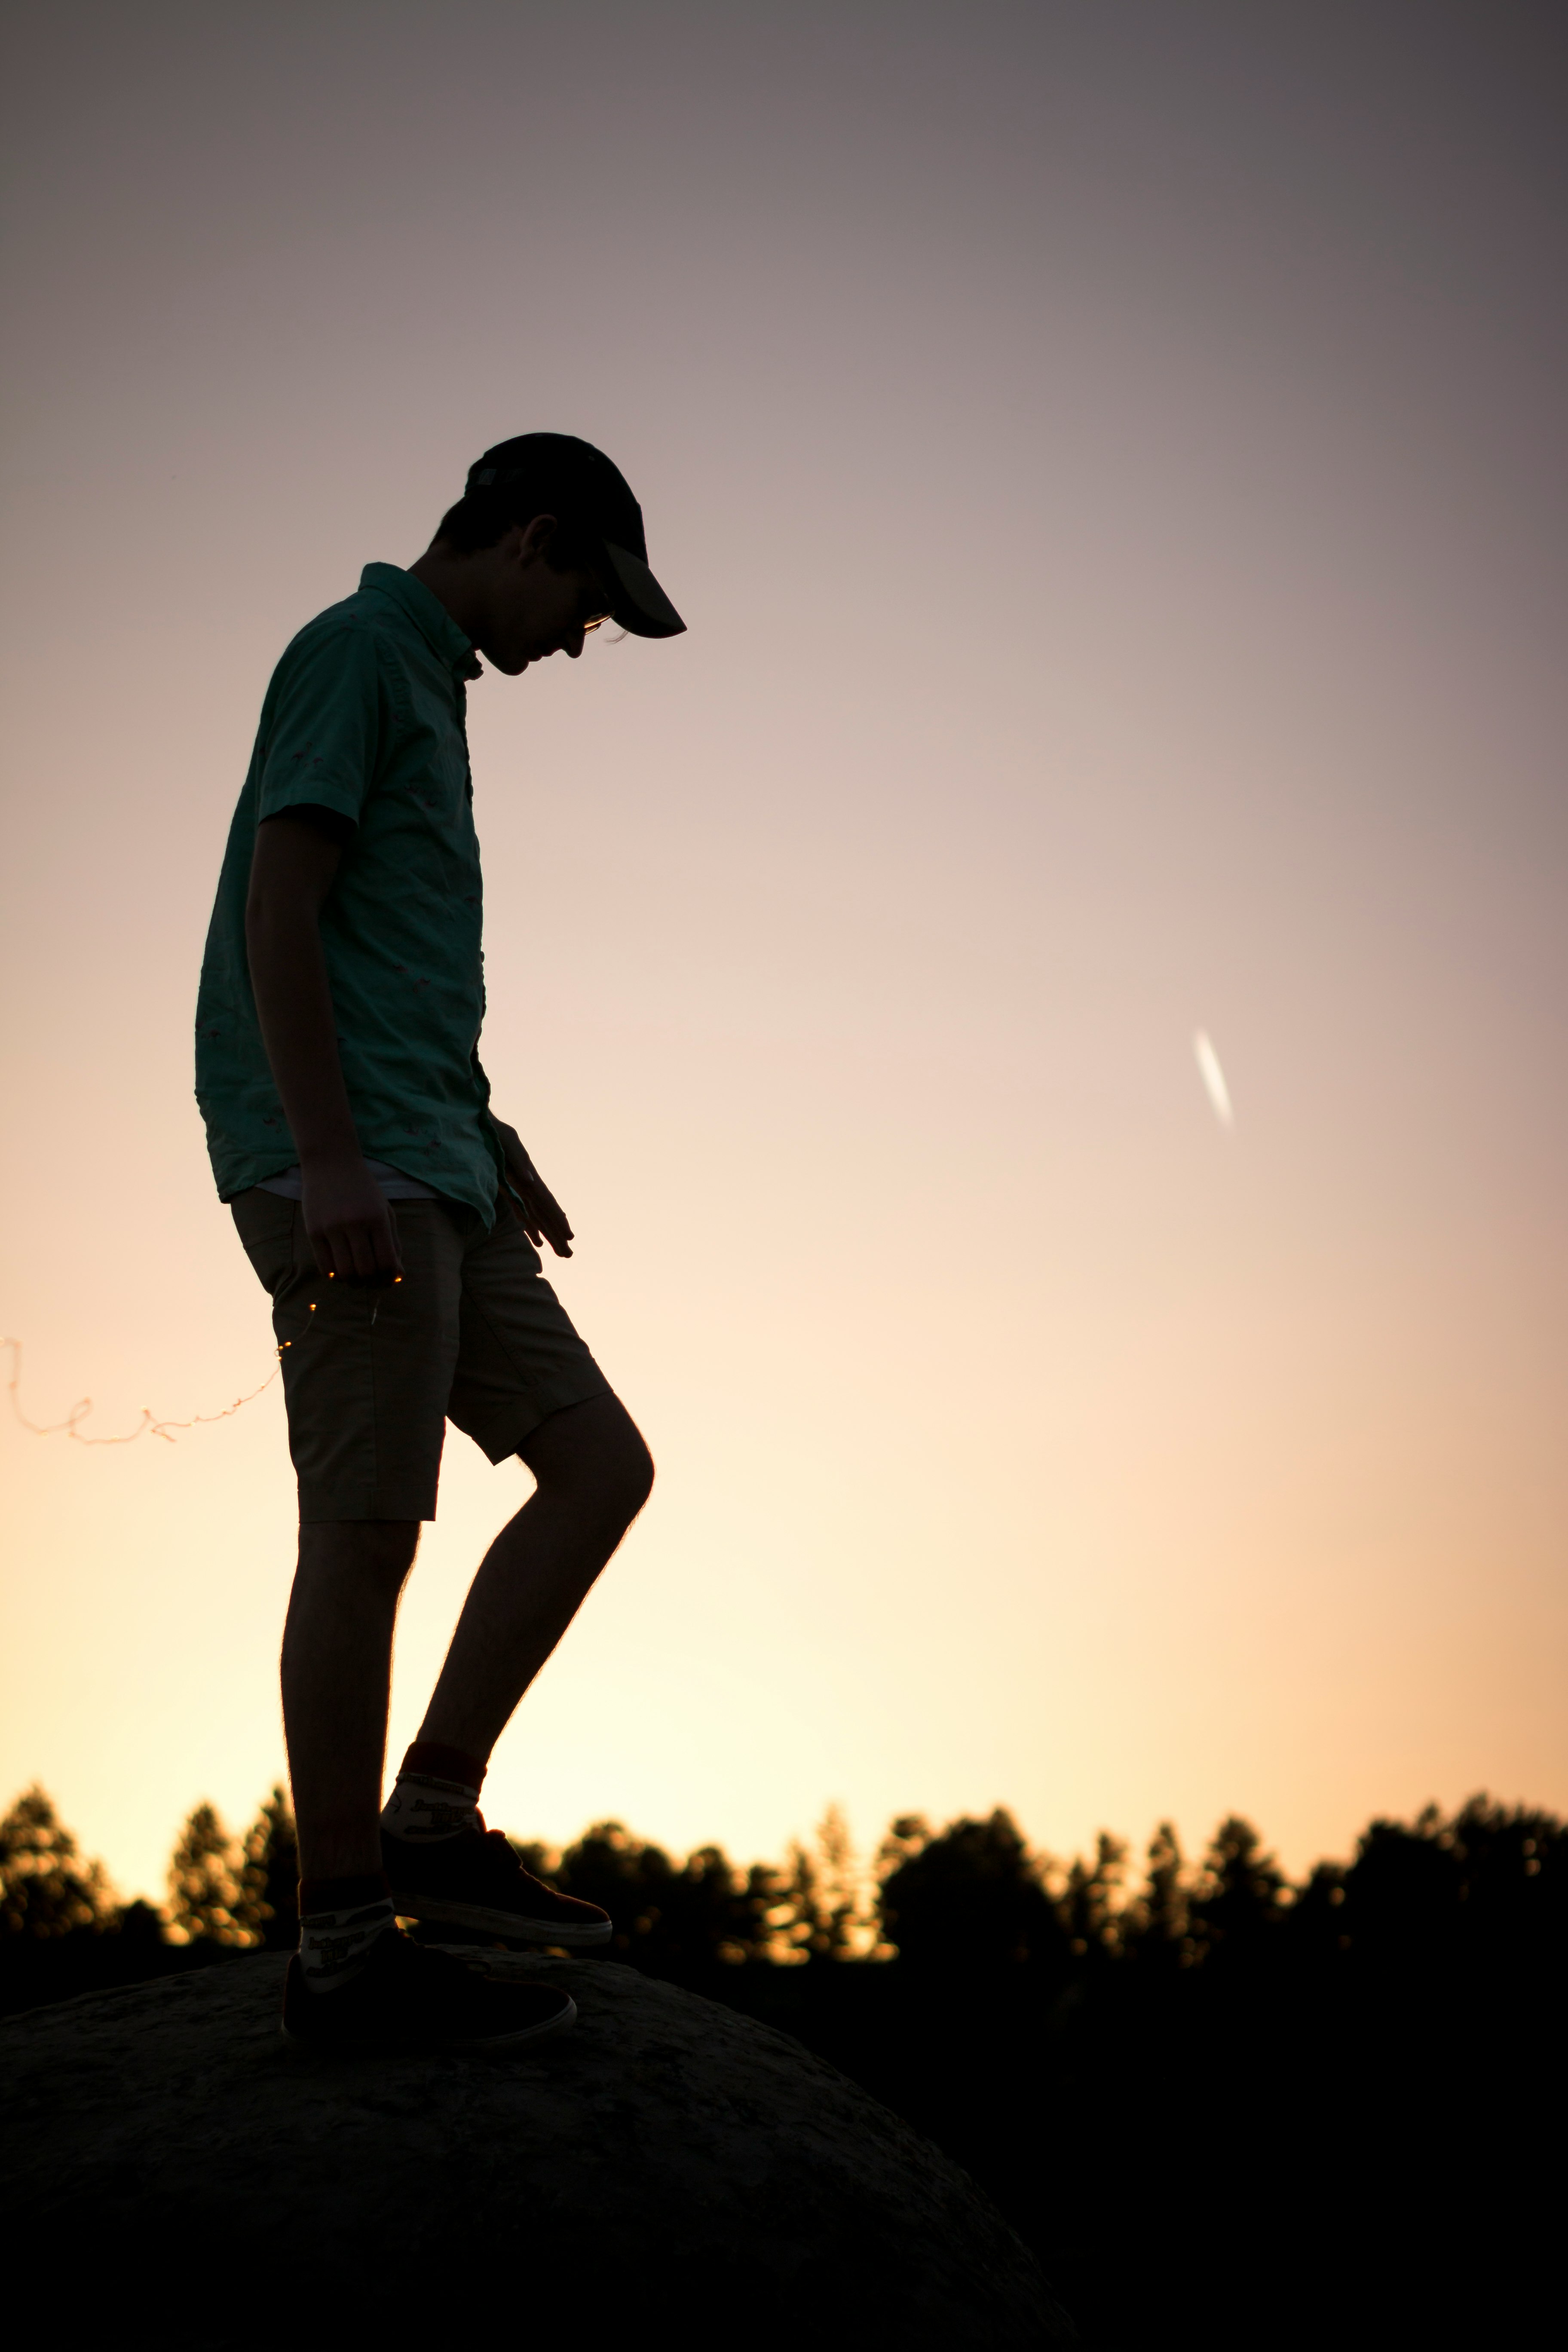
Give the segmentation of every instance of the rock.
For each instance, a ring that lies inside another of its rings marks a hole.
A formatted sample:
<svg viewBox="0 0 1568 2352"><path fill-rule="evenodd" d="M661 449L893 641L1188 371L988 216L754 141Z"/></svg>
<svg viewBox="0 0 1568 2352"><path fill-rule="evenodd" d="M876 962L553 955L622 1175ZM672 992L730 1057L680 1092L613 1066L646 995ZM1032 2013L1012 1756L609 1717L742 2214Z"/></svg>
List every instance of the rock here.
<svg viewBox="0 0 1568 2352"><path fill-rule="evenodd" d="M282 2340L312 2345L372 2324L434 2329L436 2344L598 2343L608 2328L635 2341L822 2346L866 2342L996 2352L1077 2340L1022 2243L953 2163L847 2080L783 2034L618 1964L517 1960L573 1991L577 2024L514 2055L331 2060L288 2046L277 2032L283 1961L267 1955L36 2011L0 2027L0 2187L13 2254L35 2279L60 2280L77 2311L125 2343L139 2312L159 2337L222 2347Z"/></svg>

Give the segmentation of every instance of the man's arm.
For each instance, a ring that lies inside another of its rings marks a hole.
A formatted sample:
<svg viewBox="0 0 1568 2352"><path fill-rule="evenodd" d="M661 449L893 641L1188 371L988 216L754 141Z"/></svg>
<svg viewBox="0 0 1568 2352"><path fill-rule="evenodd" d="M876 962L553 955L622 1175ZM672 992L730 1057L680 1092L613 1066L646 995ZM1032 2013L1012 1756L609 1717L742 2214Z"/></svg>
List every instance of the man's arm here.
<svg viewBox="0 0 1568 2352"><path fill-rule="evenodd" d="M353 1283L385 1284L401 1276L402 1267L386 1199L366 1168L351 1114L337 1045L335 1019L319 925L320 912L336 875L349 827L331 812L294 809L266 820L258 828L246 912L246 940L252 986L268 1056L300 1158L305 1228L321 1272Z"/></svg>
<svg viewBox="0 0 1568 2352"><path fill-rule="evenodd" d="M503 1196L536 1248L545 1239L556 1255L563 1258L572 1255L573 1231L563 1211L538 1174L516 1130L489 1113L490 1121L503 1150L512 1194Z"/></svg>

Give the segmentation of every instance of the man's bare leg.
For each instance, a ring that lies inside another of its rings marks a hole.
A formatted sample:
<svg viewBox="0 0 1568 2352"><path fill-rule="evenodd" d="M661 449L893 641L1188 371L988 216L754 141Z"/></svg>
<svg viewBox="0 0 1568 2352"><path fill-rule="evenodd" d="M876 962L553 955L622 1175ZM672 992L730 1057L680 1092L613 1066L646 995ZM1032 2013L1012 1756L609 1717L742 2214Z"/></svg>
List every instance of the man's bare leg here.
<svg viewBox="0 0 1568 2352"><path fill-rule="evenodd" d="M398 1597L417 1544L418 1521L342 1521L302 1525L298 1569L286 1624L282 1665L285 1721L302 1862L300 1951L289 1967L282 2031L305 2045L354 2052L458 2044L512 2045L570 2023L575 2007L565 1992L539 1983L495 1985L441 1954L425 1950L397 1932L378 1825L393 1639Z"/></svg>
<svg viewBox="0 0 1568 2352"><path fill-rule="evenodd" d="M498 1536L479 1569L419 1736L484 1759L647 1496L653 1478L647 1450L618 1400L605 1395L551 1416L521 1449L538 1483L536 1493ZM379 1829L393 1639L398 1600L418 1543L417 1521L331 1521L301 1525L299 1562L284 1632L281 1675L286 1733L303 1877L336 1879L381 1870Z"/></svg>
<svg viewBox="0 0 1568 2352"><path fill-rule="evenodd" d="M335 1879L382 1871L379 1828L394 1628L400 1592L415 1555L419 1534L418 1521L330 1521L300 1525L299 1561L283 1636L281 1676L285 1729L303 1878Z"/></svg>
<svg viewBox="0 0 1568 2352"><path fill-rule="evenodd" d="M553 1649L650 1492L654 1468L647 1448L626 1410L613 1395L604 1395L551 1415L520 1449L538 1485L535 1494L498 1535L482 1561L460 1616L418 1738L485 1760L528 1687Z"/></svg>

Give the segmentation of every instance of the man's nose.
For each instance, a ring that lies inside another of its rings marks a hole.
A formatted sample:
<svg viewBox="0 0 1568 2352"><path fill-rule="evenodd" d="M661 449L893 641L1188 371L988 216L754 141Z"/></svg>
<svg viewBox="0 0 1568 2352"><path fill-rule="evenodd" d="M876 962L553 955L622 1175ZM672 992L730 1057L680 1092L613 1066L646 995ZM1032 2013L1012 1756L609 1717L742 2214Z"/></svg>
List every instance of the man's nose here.
<svg viewBox="0 0 1568 2352"><path fill-rule="evenodd" d="M575 659L580 657L584 650L585 643L585 632L578 631L573 635L563 640L562 649L565 651L570 658Z"/></svg>

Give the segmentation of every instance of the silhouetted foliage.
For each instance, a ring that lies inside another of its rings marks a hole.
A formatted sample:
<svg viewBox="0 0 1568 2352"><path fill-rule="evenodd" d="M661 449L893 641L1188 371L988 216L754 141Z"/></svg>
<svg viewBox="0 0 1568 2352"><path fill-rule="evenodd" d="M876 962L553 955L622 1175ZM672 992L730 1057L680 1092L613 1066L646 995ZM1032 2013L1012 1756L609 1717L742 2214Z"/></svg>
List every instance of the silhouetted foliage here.
<svg viewBox="0 0 1568 2352"><path fill-rule="evenodd" d="M288 1798L280 1785L273 1788L243 1840L236 1843L209 1802L196 1806L184 1826L170 1864L168 1916L170 1939L178 1944L197 1944L234 1950L295 1948L299 1934L297 1833Z"/></svg>
<svg viewBox="0 0 1568 2352"><path fill-rule="evenodd" d="M1169 1822L1160 1824L1147 1850L1144 1887L1130 1906L1121 1931L1123 1951L1142 1969L1188 1966L1196 1956L1196 1948L1189 1933L1189 1909L1186 1874L1177 1833Z"/></svg>
<svg viewBox="0 0 1568 2352"><path fill-rule="evenodd" d="M1102 1965L1118 1955L1122 1942L1125 1914L1121 1901L1128 1849L1125 1843L1101 1831L1098 1835L1096 1855L1092 1865L1076 1858L1070 1866L1058 1911L1074 1958Z"/></svg>
<svg viewBox="0 0 1568 2352"><path fill-rule="evenodd" d="M247 1949L259 1938L247 1919L244 1862L212 1804L204 1801L195 1809L183 1827L170 1864L168 1915L171 1938L177 1943L206 1942L233 1949Z"/></svg>
<svg viewBox="0 0 1568 2352"><path fill-rule="evenodd" d="M596 1824L556 1860L540 1845L521 1848L530 1867L612 1912L615 1958L704 1991L802 2039L936 2140L979 2179L1058 2278L1091 2347L1228 2347L1534 2340L1507 2315L1509 2288L1555 2229L1550 2169L1537 2158L1541 2123L1568 2090L1568 1828L1550 1815L1476 1798L1453 1815L1371 1822L1349 1864L1323 1863L1292 1888L1250 1822L1226 1819L1194 1868L1163 1823L1131 1886L1125 1846L1109 1834L1067 1868L1031 1850L1005 1811L935 1829L913 1814L891 1823L868 1882L836 1811L781 1864L735 1864L711 1845L679 1860L614 1822ZM293 1941L297 1858L286 1796L275 1788L238 1845L208 1804L184 1824L172 1867L169 1925L142 1902L119 1908L41 1790L28 1790L0 1826L0 2004L11 2010ZM1438 2211L1463 2214L1438 2257L1420 2254ZM1194 2292L1194 2249L1216 2249Z"/></svg>
<svg viewBox="0 0 1568 2352"><path fill-rule="evenodd" d="M908 1965L927 1969L961 1964L973 1971L1005 1964L1058 1968L1068 1948L1064 1923L1044 1884L1044 1866L1031 1856L1010 1814L999 1808L985 1822L961 1818L935 1835L918 1816L896 1821L882 1851L879 1903L883 1936Z"/></svg>
<svg viewBox="0 0 1568 2352"><path fill-rule="evenodd" d="M18 1799L0 1824L0 2014L68 1998L80 1991L139 1980L186 1964L166 1943L163 1921L146 1902L117 1906L100 1862L81 1863L75 1836L59 1822L52 1801L37 1786Z"/></svg>
<svg viewBox="0 0 1568 2352"><path fill-rule="evenodd" d="M783 1891L779 1874L762 1864L739 1874L717 1846L700 1848L679 1868L659 1846L638 1843L618 1822L596 1824L563 1853L552 1879L563 1892L603 1906L615 1920L614 1954L660 1976L691 1973L765 1956ZM549 1875L547 1855L529 1864Z"/></svg>
<svg viewBox="0 0 1568 2352"><path fill-rule="evenodd" d="M791 1849L792 1870L781 1907L786 1915L783 1930L785 1952L814 1961L839 1962L864 1956L877 1945L877 1929L863 1896L849 1826L840 1808L830 1804L816 1830L815 1854L797 1842Z"/></svg>
<svg viewBox="0 0 1568 2352"><path fill-rule="evenodd" d="M115 1916L115 1906L100 1863L80 1863L75 1837L58 1822L52 1801L37 1784L17 1799L0 1824L0 1936L54 1939L82 1931L101 1931Z"/></svg>
<svg viewBox="0 0 1568 2352"><path fill-rule="evenodd" d="M299 1940L298 1884L299 1880L297 1831L289 1801L281 1786L275 1786L243 1841L237 1918L252 1948L293 1950Z"/></svg>
<svg viewBox="0 0 1568 2352"><path fill-rule="evenodd" d="M1289 1890L1272 1856L1265 1853L1258 1832L1243 1819L1232 1815L1219 1825L1206 1853L1200 1875L1186 1902L1189 1927L1196 1950L1212 1965L1234 1966L1256 1957L1264 1948L1264 1940L1278 1925Z"/></svg>

